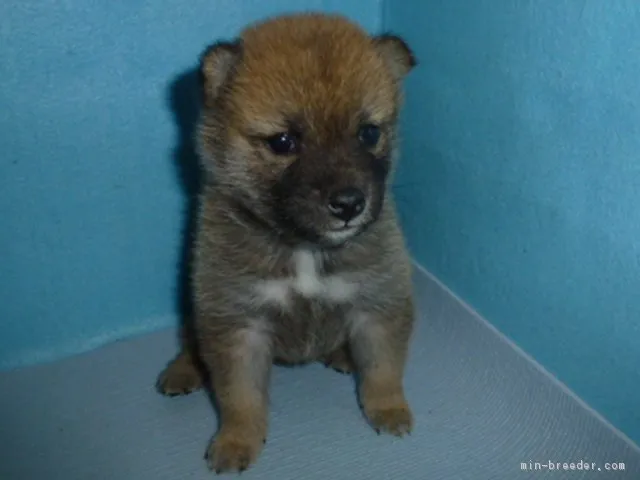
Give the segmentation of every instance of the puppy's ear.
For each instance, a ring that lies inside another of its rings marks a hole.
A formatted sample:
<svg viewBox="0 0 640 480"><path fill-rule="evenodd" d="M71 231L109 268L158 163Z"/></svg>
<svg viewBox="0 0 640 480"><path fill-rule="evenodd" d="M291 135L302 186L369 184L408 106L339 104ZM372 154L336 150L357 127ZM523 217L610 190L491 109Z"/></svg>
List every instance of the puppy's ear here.
<svg viewBox="0 0 640 480"><path fill-rule="evenodd" d="M395 35L389 34L383 34L373 37L374 44L379 53L386 63L397 80L401 80L417 65L417 61L413 53L405 41L401 38Z"/></svg>
<svg viewBox="0 0 640 480"><path fill-rule="evenodd" d="M208 47L201 56L200 61L200 74L202 89L202 93L205 101L215 98L237 63L242 53L241 43L238 40L233 42L218 42Z"/></svg>

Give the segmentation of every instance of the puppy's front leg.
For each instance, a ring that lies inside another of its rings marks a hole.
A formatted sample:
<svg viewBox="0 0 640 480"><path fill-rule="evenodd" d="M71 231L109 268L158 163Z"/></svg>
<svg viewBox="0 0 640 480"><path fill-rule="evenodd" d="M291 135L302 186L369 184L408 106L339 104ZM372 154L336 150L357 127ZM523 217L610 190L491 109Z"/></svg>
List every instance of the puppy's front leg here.
<svg viewBox="0 0 640 480"><path fill-rule="evenodd" d="M403 382L404 369L413 322L413 310L411 300L409 299L398 308L382 312L360 313L355 317L349 345L360 377L359 389L360 401L365 414L372 425L379 432L383 431L398 436L410 433L413 423L412 413L404 395Z"/></svg>
<svg viewBox="0 0 640 480"><path fill-rule="evenodd" d="M270 339L267 333L254 325L246 324L246 326L229 329L203 328L200 334L202 359L211 376L212 384L220 415L218 432L207 450L207 461L210 468L218 473L245 470L256 460L266 439L268 416L268 388L272 359Z"/></svg>

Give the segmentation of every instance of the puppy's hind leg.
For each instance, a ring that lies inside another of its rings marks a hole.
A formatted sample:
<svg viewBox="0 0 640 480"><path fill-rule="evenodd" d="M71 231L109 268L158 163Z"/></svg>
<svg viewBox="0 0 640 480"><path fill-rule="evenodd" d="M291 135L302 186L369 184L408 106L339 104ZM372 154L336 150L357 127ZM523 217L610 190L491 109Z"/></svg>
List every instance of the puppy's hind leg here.
<svg viewBox="0 0 640 480"><path fill-rule="evenodd" d="M193 392L199 389L203 386L203 380L202 375L197 366L196 361L191 352L185 346L160 374L156 386L159 392L164 395L171 396L185 395Z"/></svg>

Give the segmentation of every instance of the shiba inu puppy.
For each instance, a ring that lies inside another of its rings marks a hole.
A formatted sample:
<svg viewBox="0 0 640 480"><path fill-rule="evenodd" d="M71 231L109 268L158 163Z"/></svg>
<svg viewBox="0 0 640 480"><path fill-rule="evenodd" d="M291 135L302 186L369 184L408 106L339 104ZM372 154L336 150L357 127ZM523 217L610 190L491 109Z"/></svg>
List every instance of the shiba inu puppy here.
<svg viewBox="0 0 640 480"><path fill-rule="evenodd" d="M412 429L412 415L403 390L403 375L414 318L410 264L388 190L389 180L396 157L396 130L402 95L402 80L416 63L406 42L393 35L372 36L341 16L308 13L277 17L248 27L236 41L218 43L207 49L200 60L203 89L201 117L197 140L205 180L201 195L192 275L197 354L186 347L159 377L158 388L166 395L186 394L202 386L205 378L197 368L199 362L209 378L220 413L219 429L207 451L209 466L217 472L245 470L257 459L267 435L270 372L275 361L294 363L320 361L342 372L355 372L359 382L359 398L364 413L375 430L402 436Z"/></svg>

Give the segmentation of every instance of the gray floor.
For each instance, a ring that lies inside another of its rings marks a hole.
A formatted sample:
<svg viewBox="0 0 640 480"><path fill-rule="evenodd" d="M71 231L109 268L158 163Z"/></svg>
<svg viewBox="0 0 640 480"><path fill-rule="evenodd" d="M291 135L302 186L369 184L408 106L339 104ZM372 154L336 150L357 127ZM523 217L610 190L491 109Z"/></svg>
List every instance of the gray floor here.
<svg viewBox="0 0 640 480"><path fill-rule="evenodd" d="M242 479L421 480L474 480L535 478L572 479L640 479L640 452L625 442L540 372L429 277L417 271L416 288L421 316L414 342L406 379L407 393L417 420L413 436L400 440L374 434L366 424L357 408L352 380L317 365L296 369L277 368L273 381L271 430L267 446L257 465L242 475ZM154 378L175 351L174 332L168 331L112 345L89 354L52 364L0 374L0 480L94 480L199 479L212 478L202 458L206 444L215 429L215 416L204 393L170 400L154 393ZM521 462L579 462L596 463L596 471L521 471ZM606 471L604 462L625 462L625 472Z"/></svg>

